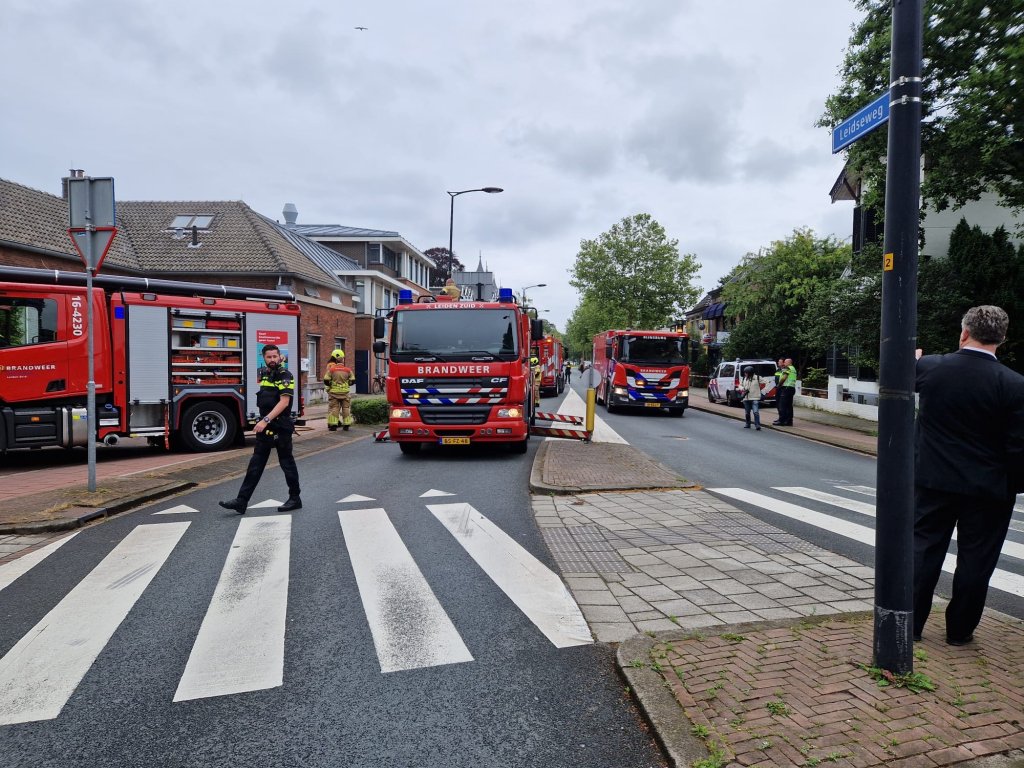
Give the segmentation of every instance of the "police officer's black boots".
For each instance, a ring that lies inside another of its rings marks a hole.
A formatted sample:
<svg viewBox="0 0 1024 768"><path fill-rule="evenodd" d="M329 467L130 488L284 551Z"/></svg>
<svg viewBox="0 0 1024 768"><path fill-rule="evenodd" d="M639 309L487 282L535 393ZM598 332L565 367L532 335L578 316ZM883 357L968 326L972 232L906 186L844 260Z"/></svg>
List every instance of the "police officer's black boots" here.
<svg viewBox="0 0 1024 768"><path fill-rule="evenodd" d="M229 501L220 501L219 505L223 508L231 510L243 515L246 513L247 501L241 498L236 498Z"/></svg>
<svg viewBox="0 0 1024 768"><path fill-rule="evenodd" d="M288 512L300 509L302 508L302 503L300 498L296 497L290 497L285 503L278 507L278 512Z"/></svg>

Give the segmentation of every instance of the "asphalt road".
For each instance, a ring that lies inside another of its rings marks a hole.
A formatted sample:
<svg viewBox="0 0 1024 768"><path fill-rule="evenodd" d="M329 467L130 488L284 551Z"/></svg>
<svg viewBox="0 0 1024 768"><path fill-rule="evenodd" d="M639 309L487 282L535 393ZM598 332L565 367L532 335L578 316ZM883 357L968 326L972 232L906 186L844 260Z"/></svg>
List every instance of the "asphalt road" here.
<svg viewBox="0 0 1024 768"><path fill-rule="evenodd" d="M499 572L489 572L470 555L475 545L493 538L487 520L548 569L554 567L529 511L528 476L537 442L526 457L486 448L402 456L396 446L357 442L300 461L304 510L280 517L273 508L251 510L244 518L217 508L216 500L233 497L238 480L186 494L86 529L0 593L0 713L0 763L7 766L510 766L660 766L664 764L615 671L612 648L590 642L558 648L533 617L515 603ZM230 684L243 687L255 670L273 667L274 643L259 645L262 623L272 626L280 615L283 647L280 685L212 695ZM415 565L405 570L390 565L395 548L358 527L359 520L394 531ZM241 635L210 630L221 618L251 602L257 609ZM459 661L417 658L446 622L454 633L438 653L469 654ZM252 502L286 498L283 477L276 468L268 471ZM98 624L133 589L139 593L104 643ZM90 595L88 576L118 560L123 571ZM57 697L56 713L31 715L26 701ZM363 600L374 596L373 576L383 612L373 621ZM440 614L410 584L420 577L436 599ZM174 534L131 551L132 536ZM461 513L454 532L442 522L444 511ZM51 693L57 682L71 689L70 697ZM153 513L187 504L195 512ZM259 595L246 595L247 585L262 584ZM338 503L354 493L367 499ZM203 660L219 659L203 673ZM370 564L357 573L353 560ZM381 671L387 664L411 667Z"/></svg>

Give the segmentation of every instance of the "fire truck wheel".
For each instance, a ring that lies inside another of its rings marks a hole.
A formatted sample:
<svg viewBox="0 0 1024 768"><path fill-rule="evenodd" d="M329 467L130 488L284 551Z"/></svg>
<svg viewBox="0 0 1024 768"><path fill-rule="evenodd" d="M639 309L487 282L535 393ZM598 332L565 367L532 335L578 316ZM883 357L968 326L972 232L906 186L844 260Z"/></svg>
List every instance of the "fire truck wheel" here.
<svg viewBox="0 0 1024 768"><path fill-rule="evenodd" d="M684 414L685 408L678 408L676 409L670 409L669 414L673 417L682 417Z"/></svg>
<svg viewBox="0 0 1024 768"><path fill-rule="evenodd" d="M184 413L179 434L185 447L191 451L206 452L224 449L233 444L238 427L236 419L225 405L214 402L200 402L189 407Z"/></svg>
<svg viewBox="0 0 1024 768"><path fill-rule="evenodd" d="M402 454L409 455L414 455L419 453L422 444L417 442L400 442L399 445Z"/></svg>
<svg viewBox="0 0 1024 768"><path fill-rule="evenodd" d="M529 447L529 434L527 437L521 441L515 442L510 444L510 451L515 454L525 454Z"/></svg>

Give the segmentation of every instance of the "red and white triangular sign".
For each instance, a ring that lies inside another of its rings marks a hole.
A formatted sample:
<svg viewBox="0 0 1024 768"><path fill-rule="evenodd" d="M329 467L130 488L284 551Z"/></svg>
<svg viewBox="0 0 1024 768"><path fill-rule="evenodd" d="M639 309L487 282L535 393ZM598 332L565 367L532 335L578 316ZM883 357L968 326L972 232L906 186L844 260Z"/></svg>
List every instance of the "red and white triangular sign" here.
<svg viewBox="0 0 1024 768"><path fill-rule="evenodd" d="M74 246L86 268L94 272L98 272L108 252L117 233L117 227L97 227L93 232L83 229L68 229ZM91 248L86 248L89 241L91 235ZM90 258L85 257L87 251Z"/></svg>

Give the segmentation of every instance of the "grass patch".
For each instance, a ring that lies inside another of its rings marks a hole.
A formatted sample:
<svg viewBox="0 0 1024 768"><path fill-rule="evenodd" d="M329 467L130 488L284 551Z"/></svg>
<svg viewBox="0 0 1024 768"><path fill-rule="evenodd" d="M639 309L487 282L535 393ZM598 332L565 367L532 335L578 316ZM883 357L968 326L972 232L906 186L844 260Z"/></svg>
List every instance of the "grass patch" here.
<svg viewBox="0 0 1024 768"><path fill-rule="evenodd" d="M879 687L889 687L904 688L918 694L923 691L934 691L938 688L935 683L923 673L915 672L897 674L890 671L859 663L854 663L857 667L868 673L870 677L876 681Z"/></svg>

